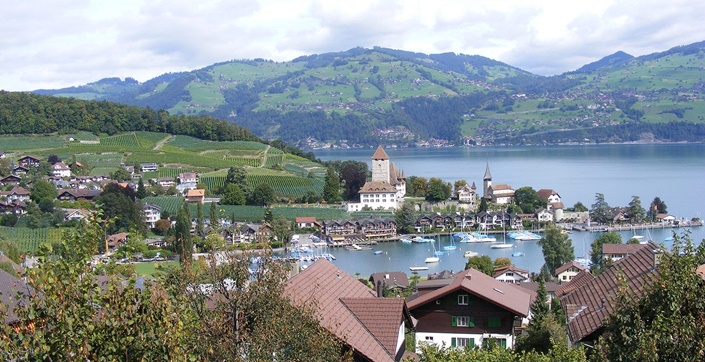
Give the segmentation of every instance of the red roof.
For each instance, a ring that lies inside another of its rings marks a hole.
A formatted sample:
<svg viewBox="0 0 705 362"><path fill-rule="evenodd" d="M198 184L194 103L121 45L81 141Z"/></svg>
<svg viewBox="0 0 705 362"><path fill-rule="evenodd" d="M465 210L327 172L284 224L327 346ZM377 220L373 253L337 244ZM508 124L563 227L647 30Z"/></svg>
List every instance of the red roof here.
<svg viewBox="0 0 705 362"><path fill-rule="evenodd" d="M395 361L396 347L399 336L399 328L406 319L405 304L402 298L378 298L374 291L324 259L317 261L306 269L289 280L285 286L285 294L295 305L313 307L322 326L336 335L356 352L373 361Z"/></svg>
<svg viewBox="0 0 705 362"><path fill-rule="evenodd" d="M580 271L585 270L585 267L574 261L572 261L563 265L555 270L555 274L557 275L573 267L577 268Z"/></svg>
<svg viewBox="0 0 705 362"><path fill-rule="evenodd" d="M455 275L452 283L428 293L422 295L408 302L409 311L433 301L441 297L462 289L488 301L515 314L523 317L528 315L532 297L531 293L511 284L501 282L477 270L471 268Z"/></svg>
<svg viewBox="0 0 705 362"><path fill-rule="evenodd" d="M295 222L298 223L316 223L316 217L296 217Z"/></svg>
<svg viewBox="0 0 705 362"><path fill-rule="evenodd" d="M555 293L558 297L569 294L573 291L579 288L593 280L594 276L587 270L583 270L577 274L567 283L563 284L557 289Z"/></svg>
<svg viewBox="0 0 705 362"><path fill-rule="evenodd" d="M387 182L383 181L369 181L371 182L366 182L359 192L360 194L365 193L385 193L396 192L396 188Z"/></svg>
<svg viewBox="0 0 705 362"><path fill-rule="evenodd" d="M388 160L390 158L389 157L380 144L375 152L371 158L374 159L384 160Z"/></svg>
<svg viewBox="0 0 705 362"><path fill-rule="evenodd" d="M602 244L602 254L633 254L647 245L645 244Z"/></svg>

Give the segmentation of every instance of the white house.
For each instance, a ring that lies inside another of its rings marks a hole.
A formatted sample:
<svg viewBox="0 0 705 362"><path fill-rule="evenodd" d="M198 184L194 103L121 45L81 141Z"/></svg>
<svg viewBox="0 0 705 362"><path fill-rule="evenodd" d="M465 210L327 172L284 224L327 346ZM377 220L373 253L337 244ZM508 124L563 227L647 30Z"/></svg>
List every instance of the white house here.
<svg viewBox="0 0 705 362"><path fill-rule="evenodd" d="M141 173L142 172L154 172L158 171L158 165L155 163L142 163L140 166Z"/></svg>
<svg viewBox="0 0 705 362"><path fill-rule="evenodd" d="M178 177L178 183L181 184L185 183L196 184L199 182L199 178L197 173L193 172L186 172L184 173L180 173Z"/></svg>
<svg viewBox="0 0 705 362"><path fill-rule="evenodd" d="M585 267L574 261L570 261L555 270L555 274L557 275L558 279L561 283L570 281L579 273L585 269Z"/></svg>
<svg viewBox="0 0 705 362"><path fill-rule="evenodd" d="M145 222L150 228L154 228L156 223L161 217L162 207L158 205L150 203L146 203L144 206L144 214Z"/></svg>
<svg viewBox="0 0 705 362"><path fill-rule="evenodd" d="M554 217L553 213L546 209L542 209L538 211L537 210L536 215L538 221L549 222L553 221Z"/></svg>
<svg viewBox="0 0 705 362"><path fill-rule="evenodd" d="M548 200L548 204L561 202L561 198L559 194L555 191L551 189L541 189L537 191L537 196L540 198L546 199Z"/></svg>
<svg viewBox="0 0 705 362"><path fill-rule="evenodd" d="M464 203L469 204L471 209L474 210L476 209L476 199L477 201L476 187L474 181L472 185L465 185L461 187L457 190L457 195L459 203Z"/></svg>
<svg viewBox="0 0 705 362"><path fill-rule="evenodd" d="M508 204L513 203L514 197L514 191L509 185L505 184L499 184L495 185L491 185L489 188L491 196L492 202L499 204Z"/></svg>
<svg viewBox="0 0 705 362"><path fill-rule="evenodd" d="M52 170L52 174L57 177L62 177L62 178L71 176L71 171L70 169L67 165L62 162L58 162L51 166Z"/></svg>
<svg viewBox="0 0 705 362"><path fill-rule="evenodd" d="M529 271L517 268L512 265L507 267L499 268L495 269L493 275L494 279L504 283L517 284L521 283L525 281L530 281L529 276Z"/></svg>

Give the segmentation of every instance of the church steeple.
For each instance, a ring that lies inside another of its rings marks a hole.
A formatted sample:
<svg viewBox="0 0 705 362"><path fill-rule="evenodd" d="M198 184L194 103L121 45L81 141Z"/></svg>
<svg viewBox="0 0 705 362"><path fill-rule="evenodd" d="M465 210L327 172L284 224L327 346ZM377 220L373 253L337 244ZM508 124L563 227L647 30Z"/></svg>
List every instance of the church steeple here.
<svg viewBox="0 0 705 362"><path fill-rule="evenodd" d="M485 181L489 180L490 182L492 179L492 178L489 167L489 163L487 161L485 173L483 179Z"/></svg>
<svg viewBox="0 0 705 362"><path fill-rule="evenodd" d="M489 163L487 162L485 173L483 179L483 197L487 199L491 199L492 197L491 189L492 183L492 178L489 167Z"/></svg>

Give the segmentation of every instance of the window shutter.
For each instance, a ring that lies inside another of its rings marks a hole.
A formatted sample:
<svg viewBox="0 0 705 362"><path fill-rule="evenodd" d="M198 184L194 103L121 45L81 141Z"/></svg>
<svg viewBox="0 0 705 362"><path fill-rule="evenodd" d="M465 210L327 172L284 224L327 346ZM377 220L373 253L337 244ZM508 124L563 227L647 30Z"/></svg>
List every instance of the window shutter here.
<svg viewBox="0 0 705 362"><path fill-rule="evenodd" d="M472 328L475 327L474 321L474 317L469 317L469 322L468 327Z"/></svg>
<svg viewBox="0 0 705 362"><path fill-rule="evenodd" d="M451 339L451 345L452 347L456 347L456 338L454 337L452 338Z"/></svg>
<svg viewBox="0 0 705 362"><path fill-rule="evenodd" d="M451 323L453 327L457 326L457 320L455 316L452 316L452 318Z"/></svg>
<svg viewBox="0 0 705 362"><path fill-rule="evenodd" d="M474 348L475 346L475 340L474 338L470 338L469 340L469 344L470 348Z"/></svg>

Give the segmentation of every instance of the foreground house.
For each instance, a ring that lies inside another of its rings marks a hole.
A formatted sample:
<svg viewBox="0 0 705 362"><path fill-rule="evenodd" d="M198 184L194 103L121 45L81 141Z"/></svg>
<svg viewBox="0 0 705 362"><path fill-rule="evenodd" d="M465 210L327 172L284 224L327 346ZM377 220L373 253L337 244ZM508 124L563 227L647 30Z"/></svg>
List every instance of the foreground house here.
<svg viewBox="0 0 705 362"><path fill-rule="evenodd" d="M438 279L423 281L417 284L418 292L409 298L408 307L413 317L418 320L416 327L416 348L423 342L454 348L474 347L487 345L492 341L505 348L512 348L515 342L515 338L523 324L523 320L529 316L529 310L533 295L530 291L511 284L503 283L474 269L469 269L457 274L452 279Z"/></svg>
<svg viewBox="0 0 705 362"><path fill-rule="evenodd" d="M322 327L332 333L345 344L345 349L352 351L354 361L400 361L405 354L405 328L413 326L404 300L400 298L382 298L372 290L324 259L320 259L285 284L285 295L296 305L304 307L312 307Z"/></svg>
<svg viewBox="0 0 705 362"><path fill-rule="evenodd" d="M568 285L581 283L581 285L560 298L561 306L566 315L568 322L567 326L569 338L573 344L584 342L594 342L603 333L605 320L613 311L613 301L621 284L625 283L638 299L642 295L644 286L657 275L656 270L662 250L655 244L650 242L634 253L618 261L612 267L591 279L586 272L580 272ZM564 292L560 288L557 294Z"/></svg>

